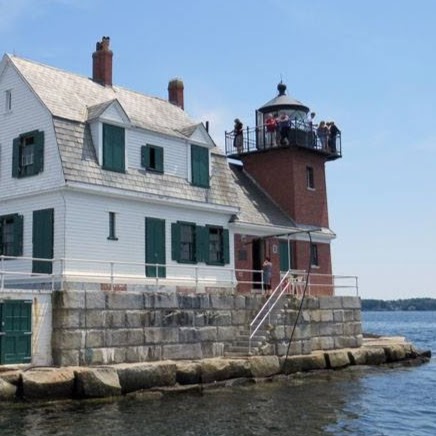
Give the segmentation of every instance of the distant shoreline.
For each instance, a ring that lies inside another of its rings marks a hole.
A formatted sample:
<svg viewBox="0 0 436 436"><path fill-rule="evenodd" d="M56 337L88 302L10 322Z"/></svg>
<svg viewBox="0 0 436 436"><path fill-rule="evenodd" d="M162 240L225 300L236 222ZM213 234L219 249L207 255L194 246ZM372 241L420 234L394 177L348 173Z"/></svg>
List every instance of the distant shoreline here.
<svg viewBox="0 0 436 436"><path fill-rule="evenodd" d="M436 311L436 299L430 298L412 298L408 299L389 300L367 299L362 299L362 311Z"/></svg>

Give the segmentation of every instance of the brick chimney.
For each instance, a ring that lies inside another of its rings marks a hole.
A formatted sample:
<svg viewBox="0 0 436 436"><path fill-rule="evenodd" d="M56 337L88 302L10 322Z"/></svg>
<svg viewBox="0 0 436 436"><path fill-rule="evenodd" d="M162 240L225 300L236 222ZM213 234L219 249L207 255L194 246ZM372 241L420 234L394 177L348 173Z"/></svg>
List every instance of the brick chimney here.
<svg viewBox="0 0 436 436"><path fill-rule="evenodd" d="M96 51L92 54L93 62L93 74L92 78L94 82L98 83L104 86L112 86L112 64L113 52L109 49L110 39L109 37L102 37L101 42L96 42Z"/></svg>
<svg viewBox="0 0 436 436"><path fill-rule="evenodd" d="M184 85L182 80L176 78L169 81L168 88L168 98L169 102L181 108L182 109L184 109Z"/></svg>

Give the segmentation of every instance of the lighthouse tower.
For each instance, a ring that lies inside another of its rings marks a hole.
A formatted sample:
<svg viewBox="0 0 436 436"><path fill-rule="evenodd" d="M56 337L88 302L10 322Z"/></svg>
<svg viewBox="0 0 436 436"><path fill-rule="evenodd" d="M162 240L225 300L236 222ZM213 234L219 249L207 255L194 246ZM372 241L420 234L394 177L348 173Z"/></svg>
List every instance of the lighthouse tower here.
<svg viewBox="0 0 436 436"><path fill-rule="evenodd" d="M287 216L295 222L297 229L302 229L302 233L293 237L291 257L293 269L306 270L310 260L314 272L321 274L332 274L330 247L330 240L335 236L329 227L325 164L342 156L340 131L329 121L330 137L327 128L324 135L317 131L318 124L323 119L317 116L315 121L308 118L309 108L286 93L286 85L280 82L277 87L278 95L256 111L256 127L252 129L248 128L243 131L243 148L235 149L232 142L232 134L226 134L226 152L229 157L236 158L242 162L244 171L273 201ZM277 121L278 127L274 130L268 129L266 121L272 118ZM304 230L313 230L310 239ZM331 238L323 238L327 233Z"/></svg>

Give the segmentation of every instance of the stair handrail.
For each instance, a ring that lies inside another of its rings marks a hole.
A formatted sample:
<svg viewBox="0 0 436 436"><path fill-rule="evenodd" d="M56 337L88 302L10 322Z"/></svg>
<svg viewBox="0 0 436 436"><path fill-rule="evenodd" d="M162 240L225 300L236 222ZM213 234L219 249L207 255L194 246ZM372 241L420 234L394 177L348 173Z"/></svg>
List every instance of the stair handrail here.
<svg viewBox="0 0 436 436"><path fill-rule="evenodd" d="M289 278L293 273L289 269L281 279L279 283L275 289L253 319L250 325L249 348L249 353L251 353L251 341L254 336L259 329L263 324L283 294L289 287L293 281L291 276L291 281ZM252 329L258 319L262 314L264 310L269 307L262 319L258 323L252 332ZM286 284L283 286L284 282Z"/></svg>

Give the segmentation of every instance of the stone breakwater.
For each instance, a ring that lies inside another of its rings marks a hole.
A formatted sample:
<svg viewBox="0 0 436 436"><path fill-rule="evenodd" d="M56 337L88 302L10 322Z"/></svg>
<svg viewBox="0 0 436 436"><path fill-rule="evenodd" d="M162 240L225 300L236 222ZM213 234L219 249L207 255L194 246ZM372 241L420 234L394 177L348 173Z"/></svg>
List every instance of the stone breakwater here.
<svg viewBox="0 0 436 436"><path fill-rule="evenodd" d="M211 358L196 360L163 361L110 365L91 367L29 368L14 368L0 367L0 401L33 400L51 400L113 397L146 391L157 396L181 391L205 389L218 386L230 386L258 380L272 379L279 376L291 376L298 373L319 370L336 370L355 365L386 365L399 364L408 365L428 362L432 353L428 351L421 352L402 338L373 338L363 340L363 347L323 351L316 351L310 354L284 357L272 356L252 356L237 359Z"/></svg>

